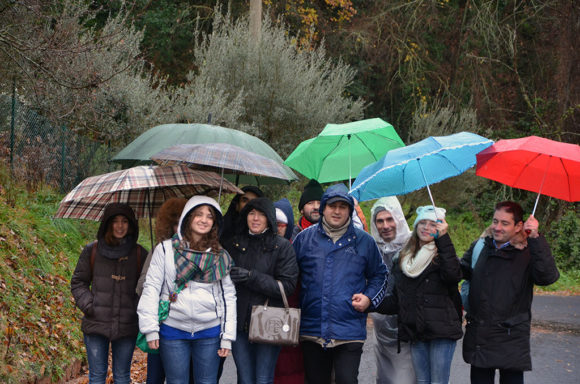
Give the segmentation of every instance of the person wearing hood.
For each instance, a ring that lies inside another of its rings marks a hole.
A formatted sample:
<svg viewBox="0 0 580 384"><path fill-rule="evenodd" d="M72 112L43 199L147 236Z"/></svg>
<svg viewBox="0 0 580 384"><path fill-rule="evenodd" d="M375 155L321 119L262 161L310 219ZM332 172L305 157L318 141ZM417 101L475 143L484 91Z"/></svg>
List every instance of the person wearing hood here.
<svg viewBox="0 0 580 384"><path fill-rule="evenodd" d="M377 313L370 314L374 324L375 342L375 354L377 370L376 384L414 384L416 380L410 353L410 347L408 343L401 343L399 353L397 342L397 315L385 315ZM409 239L411 232L407 223L401 206L397 198L393 196L378 199L371 209L371 234L380 250L385 264L392 270L394 256L400 251ZM393 287L394 280L390 279L389 288Z"/></svg>
<svg viewBox="0 0 580 384"><path fill-rule="evenodd" d="M292 237L295 238L298 233L319 221L320 217L320 200L324 192L324 191L320 183L316 179L311 179L304 188L300 198L298 208L301 215L300 218L294 227Z"/></svg>
<svg viewBox="0 0 580 384"><path fill-rule="evenodd" d="M148 252L137 243L139 233L137 220L131 207L126 204L113 203L106 206L97 235L97 241L85 246L80 256L71 280L71 291L77 306L84 314L81 328L83 333L89 367L89 379L91 383L105 383L108 367L109 348L112 348L112 357L113 375L115 383L130 383L130 368L138 330L137 307L138 297L135 291L142 267L142 261Z"/></svg>
<svg viewBox="0 0 580 384"><path fill-rule="evenodd" d="M220 243L224 244L241 230L242 225L240 222L240 212L249 201L258 197L263 197L264 193L259 188L255 186L248 185L241 188L244 193L242 194L237 194L232 200L223 218L223 227L220 233Z"/></svg>
<svg viewBox="0 0 580 384"><path fill-rule="evenodd" d="M155 236L157 243L170 239L176 233L180 217L184 207L188 200L184 198L173 197L168 199L161 205L155 219ZM146 384L153 384L164 383L165 379L165 374L159 353L147 353L147 375ZM152 249L147 256L137 285L136 292L140 297L143 287L153 254Z"/></svg>
<svg viewBox="0 0 580 384"><path fill-rule="evenodd" d="M360 229L355 227L351 219L354 209L354 201L344 186L340 184L329 187L320 199L322 215L318 223L300 232L293 242L301 274L300 298L301 314L301 337L306 378L306 382L326 384L331 382L331 373L334 369L336 383L356 383L363 345L366 338L366 309L372 309L382 301L386 291L387 269L372 236Z"/></svg>
<svg viewBox="0 0 580 384"><path fill-rule="evenodd" d="M304 373L302 349L300 345L282 347L278 359L275 371L274 384L298 384L304 383ZM274 203L276 210L276 219L278 226L278 235L284 237L292 242L294 239L294 219L292 207L288 199L284 198ZM293 294L288 297L289 306L293 308L299 308L299 290L297 286Z"/></svg>
<svg viewBox="0 0 580 384"><path fill-rule="evenodd" d="M144 334L151 349L159 349L168 384L189 383L190 364L193 364L194 380L197 384L217 382L220 357L227 356L236 337L236 293L230 274L233 262L227 251L222 248L218 241L219 228L222 222L220 207L214 199L206 196L194 196L185 205L178 224L178 233L156 246L146 278L138 308L140 330ZM170 301L169 316L159 324L159 300Z"/></svg>
<svg viewBox="0 0 580 384"><path fill-rule="evenodd" d="M385 314L398 314L398 340L404 342L410 342L411 358L418 383L448 383L451 365L456 345L456 341L462 337L462 311L458 285L462 277L460 263L448 232L448 225L445 219L445 209L431 206L418 207L413 231L408 241L395 258L393 263L392 276L394 280L394 287L378 307L377 312Z"/></svg>
<svg viewBox="0 0 580 384"><path fill-rule="evenodd" d="M293 210L291 204L289 200L284 198L273 203L276 210L276 219L277 223L278 235L282 236L292 242L294 238L294 219Z"/></svg>
<svg viewBox="0 0 580 384"><path fill-rule="evenodd" d="M233 345L233 355L237 370L238 384L270 383L273 381L274 371L280 348L279 346L249 342L248 335L252 305L262 305L269 299L269 306L284 307L278 281L282 283L286 296L290 296L294 291L298 274L295 253L289 241L277 234L276 212L273 203L267 198L259 197L248 202L241 212L241 221L242 231L235 235L225 246L232 256L236 266L232 268L231 276L236 286L237 296L237 338Z"/></svg>

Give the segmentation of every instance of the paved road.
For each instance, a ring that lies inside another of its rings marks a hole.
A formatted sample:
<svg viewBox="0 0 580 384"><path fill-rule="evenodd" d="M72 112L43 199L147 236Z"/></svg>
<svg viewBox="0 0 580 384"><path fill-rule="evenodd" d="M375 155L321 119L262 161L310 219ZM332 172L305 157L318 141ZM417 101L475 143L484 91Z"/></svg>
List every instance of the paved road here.
<svg viewBox="0 0 580 384"><path fill-rule="evenodd" d="M580 296L543 296L535 295L533 305L533 325L531 341L533 371L525 373L525 384L580 384ZM374 341L372 325L368 327L369 334L364 347L361 365L359 369L359 383L364 384L374 383L376 378L375 365L372 348ZM463 360L461 354L462 344L459 340L455 353L452 365L450 384L460 384L469 383L469 367ZM226 362L220 384L236 384L235 364L230 356Z"/></svg>

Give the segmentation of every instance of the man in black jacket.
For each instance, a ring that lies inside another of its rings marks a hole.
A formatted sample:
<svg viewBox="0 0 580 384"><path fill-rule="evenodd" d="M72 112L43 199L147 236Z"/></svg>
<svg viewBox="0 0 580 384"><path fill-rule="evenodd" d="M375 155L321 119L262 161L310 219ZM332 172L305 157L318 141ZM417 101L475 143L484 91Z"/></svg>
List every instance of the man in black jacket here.
<svg viewBox="0 0 580 384"><path fill-rule="evenodd" d="M463 344L463 359L471 365L471 383L478 384L485 383L494 384L495 369L500 370L500 382L504 384L523 383L523 372L531 370L530 341L531 309L534 285L549 285L558 280L559 274L546 239L538 231L538 222L532 215L523 223L523 211L520 205L514 202L507 201L496 204L490 233L484 239L483 248L474 255L475 241L460 261L465 279L470 281L466 332ZM474 268L470 267L473 256L478 257Z"/></svg>

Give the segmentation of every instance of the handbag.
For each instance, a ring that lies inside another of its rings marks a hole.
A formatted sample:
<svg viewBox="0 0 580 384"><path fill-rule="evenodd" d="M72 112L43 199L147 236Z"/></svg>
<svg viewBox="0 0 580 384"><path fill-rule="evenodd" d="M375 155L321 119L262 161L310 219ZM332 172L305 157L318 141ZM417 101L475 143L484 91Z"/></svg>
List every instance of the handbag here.
<svg viewBox="0 0 580 384"><path fill-rule="evenodd" d="M284 308L268 306L268 298L264 305L253 305L251 313L249 332L249 342L277 345L297 345L299 341L300 320L301 312L300 308L290 308L281 282L277 280L284 304Z"/></svg>
<svg viewBox="0 0 580 384"><path fill-rule="evenodd" d="M170 304L176 300L177 296L181 291L184 287L184 284L181 284L176 291L171 293L168 300L160 300L158 308L158 315L159 323L160 323L168 318L170 308ZM159 349L153 349L149 348L147 340L145 335L139 332L137 336L136 345L141 350L146 353L159 354Z"/></svg>

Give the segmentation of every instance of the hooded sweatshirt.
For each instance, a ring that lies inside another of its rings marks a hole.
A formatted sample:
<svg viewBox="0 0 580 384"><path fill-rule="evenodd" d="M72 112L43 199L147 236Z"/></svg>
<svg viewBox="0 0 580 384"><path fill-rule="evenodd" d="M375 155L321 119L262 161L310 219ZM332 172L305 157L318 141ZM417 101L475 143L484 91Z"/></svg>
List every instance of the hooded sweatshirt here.
<svg viewBox="0 0 580 384"><path fill-rule="evenodd" d="M286 229L284 236L287 239L291 241L293 240L294 222L294 217L292 207L289 200L284 198L279 200L274 203L275 208L279 208L285 215L288 221Z"/></svg>
<svg viewBox="0 0 580 384"><path fill-rule="evenodd" d="M98 334L113 340L125 337L136 337L138 330L137 315L136 311L138 300L135 290L144 260L148 251L136 243L139 233L137 220L131 207L125 204L114 203L106 206L97 235L97 242L86 245L81 254L71 280L71 290L76 304L84 314L82 322L82 331L86 334ZM107 244L104 239L110 220L119 215L126 217L129 222L128 234L122 239L120 244L115 246ZM96 246L93 263L91 263L91 255Z"/></svg>
<svg viewBox="0 0 580 384"><path fill-rule="evenodd" d="M179 330L194 333L221 325L221 348L231 349L231 343L236 337L236 295L235 288L228 273L223 279L207 283L190 280L177 296L177 300L171 303L168 317L162 323ZM175 283L176 277L175 257L171 239L161 242L155 249L143 288L143 292L138 306L139 322L139 328L148 341L159 339L159 327L158 314L159 300L168 300L170 293L176 291L177 287ZM215 200L206 196L194 196L186 204L179 221L178 230L178 238L183 241L183 223L187 215L191 213L197 206L208 205L214 208L217 213L215 220L218 226L221 221L221 209ZM211 249L203 251L223 253L223 257L228 257L225 250L217 251Z"/></svg>

